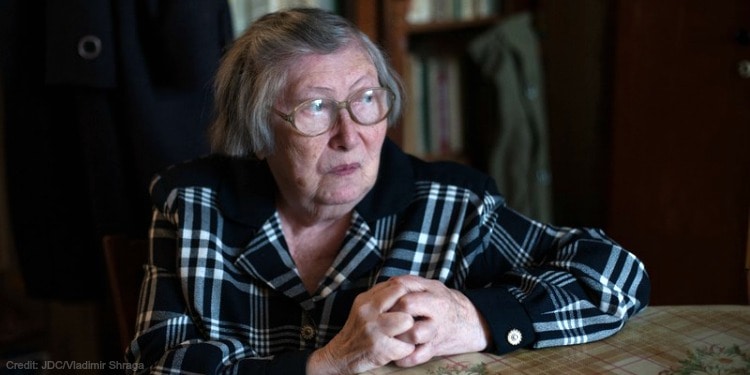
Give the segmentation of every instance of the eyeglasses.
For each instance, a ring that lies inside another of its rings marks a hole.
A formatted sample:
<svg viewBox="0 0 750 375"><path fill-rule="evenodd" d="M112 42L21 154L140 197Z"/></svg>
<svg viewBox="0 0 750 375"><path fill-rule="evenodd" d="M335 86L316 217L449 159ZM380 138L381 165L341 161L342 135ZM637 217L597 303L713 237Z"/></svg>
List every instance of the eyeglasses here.
<svg viewBox="0 0 750 375"><path fill-rule="evenodd" d="M290 114L285 114L274 108L273 111L294 127L297 131L303 135L312 137L323 134L333 127L338 119L338 113L341 109L346 108L352 120L361 125L372 125L380 122L388 116L395 98L393 92L386 88L378 87L361 89L355 92L345 101L338 101L331 99L311 99L303 102L295 107Z"/></svg>

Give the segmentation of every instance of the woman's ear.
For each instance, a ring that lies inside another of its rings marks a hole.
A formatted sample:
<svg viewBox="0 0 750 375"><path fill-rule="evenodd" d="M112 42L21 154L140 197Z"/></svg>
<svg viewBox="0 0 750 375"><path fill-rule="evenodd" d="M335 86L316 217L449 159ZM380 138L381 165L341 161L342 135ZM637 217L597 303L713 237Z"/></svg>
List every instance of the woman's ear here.
<svg viewBox="0 0 750 375"><path fill-rule="evenodd" d="M254 158L258 160L264 160L267 158L268 154L269 153L265 150L260 150L262 151L258 151L253 154Z"/></svg>

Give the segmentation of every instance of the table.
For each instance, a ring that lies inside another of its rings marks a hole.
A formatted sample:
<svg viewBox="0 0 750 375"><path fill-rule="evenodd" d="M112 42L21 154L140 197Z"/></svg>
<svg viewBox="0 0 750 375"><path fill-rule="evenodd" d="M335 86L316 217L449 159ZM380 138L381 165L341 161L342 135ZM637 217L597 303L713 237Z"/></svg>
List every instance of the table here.
<svg viewBox="0 0 750 375"><path fill-rule="evenodd" d="M497 356L484 353L472 353L438 358L417 367L404 369L393 366L388 366L364 373L370 375L398 375L421 374L445 375L516 374L640 374L669 375L696 374L750 374L750 306L654 306L648 307L628 322L618 334L601 341L579 345L532 350L521 350L502 356Z"/></svg>

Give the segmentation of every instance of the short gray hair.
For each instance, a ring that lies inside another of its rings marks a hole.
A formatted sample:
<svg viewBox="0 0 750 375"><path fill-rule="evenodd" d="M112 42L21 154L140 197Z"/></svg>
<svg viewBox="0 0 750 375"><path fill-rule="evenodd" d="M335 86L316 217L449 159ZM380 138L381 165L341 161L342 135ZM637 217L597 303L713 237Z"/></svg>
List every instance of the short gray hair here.
<svg viewBox="0 0 750 375"><path fill-rule="evenodd" d="M214 152L240 157L251 157L273 153L274 132L270 124L271 108L287 84L288 74L294 63L304 56L314 54L328 54L336 52L354 43L369 55L376 69L380 85L393 91L396 96L388 120L388 126L394 125L402 112L404 88L400 78L388 62L383 52L351 22L340 16L315 8L297 8L268 14L260 18L235 40L223 58L216 76L215 85L216 118L210 128L211 144Z"/></svg>

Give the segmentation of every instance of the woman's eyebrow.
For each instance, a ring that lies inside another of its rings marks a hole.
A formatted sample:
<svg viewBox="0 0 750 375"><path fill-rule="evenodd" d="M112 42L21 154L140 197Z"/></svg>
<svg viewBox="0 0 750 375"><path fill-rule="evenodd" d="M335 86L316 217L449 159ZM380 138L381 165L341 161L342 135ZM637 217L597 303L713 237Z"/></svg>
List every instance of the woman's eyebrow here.
<svg viewBox="0 0 750 375"><path fill-rule="evenodd" d="M313 86L304 88L298 92L295 96L309 98L328 95L329 97L334 91L333 89L328 87Z"/></svg>
<svg viewBox="0 0 750 375"><path fill-rule="evenodd" d="M369 72L364 74L357 80L350 85L350 93L356 90L355 87L356 87L361 84L361 82L365 80L370 78L374 78L376 83L374 84L379 85L379 82L376 75L373 77Z"/></svg>

